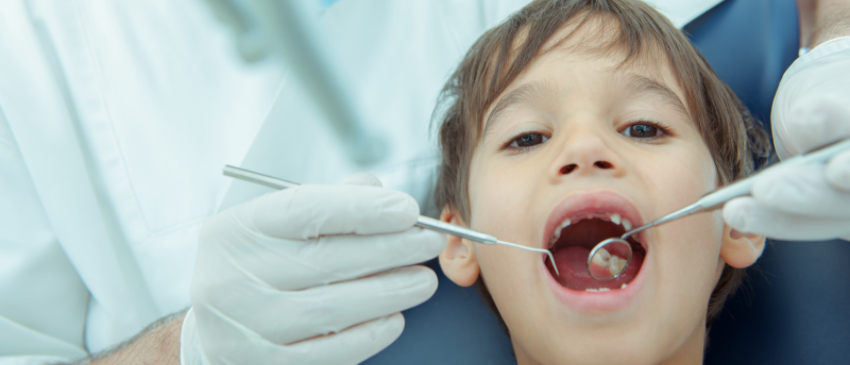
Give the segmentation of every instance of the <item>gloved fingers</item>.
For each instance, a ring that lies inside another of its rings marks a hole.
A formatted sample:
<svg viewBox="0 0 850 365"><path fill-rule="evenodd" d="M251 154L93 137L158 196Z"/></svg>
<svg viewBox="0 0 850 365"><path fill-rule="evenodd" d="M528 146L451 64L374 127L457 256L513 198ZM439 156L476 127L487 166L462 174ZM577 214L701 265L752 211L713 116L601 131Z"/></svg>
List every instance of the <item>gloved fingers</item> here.
<svg viewBox="0 0 850 365"><path fill-rule="evenodd" d="M410 195L397 191L371 186L349 185L337 185L317 186L306 185L280 191L257 198L241 206L235 207L241 210L235 214L245 217L244 226L253 227L261 234L283 239L305 240L323 235L346 234L376 234L402 231L411 227L416 223L419 215L419 205Z"/></svg>
<svg viewBox="0 0 850 365"><path fill-rule="evenodd" d="M415 227L404 232L384 235L362 236L349 235L324 237L307 243L300 248L297 255L290 254L280 258L282 263L287 262L278 272L268 276L267 282L278 289L299 289L317 285L353 279L398 267L421 263L436 257L444 250L447 244L447 237L443 234Z"/></svg>
<svg viewBox="0 0 850 365"><path fill-rule="evenodd" d="M389 316L383 317L354 326L338 333L292 344L287 346L287 351L292 354L291 359L298 359L292 363L307 364L357 364L373 356L388 346L398 338L402 332L405 324L404 318L401 313L396 313Z"/></svg>
<svg viewBox="0 0 850 365"><path fill-rule="evenodd" d="M407 309L422 303L432 296L436 290L438 281L434 272L425 266L412 266L392 270L358 279L296 291L280 291L267 286L246 286L234 288L226 296L218 298L211 306L271 342L281 344L290 344L317 336L338 332L357 324Z"/></svg>
<svg viewBox="0 0 850 365"><path fill-rule="evenodd" d="M382 187L381 181L375 176L371 174L363 172L360 172L346 178L339 184L344 185L358 185L367 186Z"/></svg>
<svg viewBox="0 0 850 365"><path fill-rule="evenodd" d="M447 245L447 237L443 234L415 227L399 233L365 236L352 235L328 236L313 240L303 241L291 241L271 239L267 237L257 238L252 246L240 248L237 254L234 249L227 252L228 260L233 260L234 265L219 265L200 260L206 254L199 251L199 259L196 265L215 265L216 277L208 277L204 284L209 285L221 286L230 281L259 281L280 290L295 290L357 278L394 268L420 263L436 257ZM215 288L204 288L199 281L196 290L209 290L216 292Z"/></svg>
<svg viewBox="0 0 850 365"><path fill-rule="evenodd" d="M765 206L788 213L805 216L831 218L850 218L850 192L836 189L827 180L825 164L807 164L803 165L780 166L767 172L756 180L752 189L752 196Z"/></svg>
<svg viewBox="0 0 850 365"><path fill-rule="evenodd" d="M850 151L846 151L833 157L826 165L826 179L832 187L843 191L850 194ZM845 209L850 210L850 205L845 205Z"/></svg>
<svg viewBox="0 0 850 365"><path fill-rule="evenodd" d="M388 346L399 337L404 327L404 320L400 312L366 322L329 336L318 337L288 345L282 345L271 342L226 316L218 316L206 321L197 320L199 335L206 359L210 365L254 364L259 365L296 364L356 364L372 356Z"/></svg>
<svg viewBox="0 0 850 365"><path fill-rule="evenodd" d="M804 153L832 142L850 137L850 108L842 95L818 93L808 96L801 97L795 101L788 118L781 129L785 132L781 134L783 144L789 153L796 154Z"/></svg>
<svg viewBox="0 0 850 365"><path fill-rule="evenodd" d="M726 203L723 210L724 221L731 227L742 232L759 234L771 238L787 240L822 240L833 239L850 235L850 219L844 218L814 217L794 214L774 209L751 197L744 197L734 199Z"/></svg>

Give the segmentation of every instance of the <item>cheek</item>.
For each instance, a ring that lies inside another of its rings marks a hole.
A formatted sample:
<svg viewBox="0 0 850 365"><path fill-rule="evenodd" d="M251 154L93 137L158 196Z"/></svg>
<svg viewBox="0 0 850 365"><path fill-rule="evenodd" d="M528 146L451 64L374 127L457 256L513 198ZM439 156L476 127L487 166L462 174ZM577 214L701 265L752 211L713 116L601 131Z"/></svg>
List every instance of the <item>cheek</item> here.
<svg viewBox="0 0 850 365"><path fill-rule="evenodd" d="M658 286L672 291L668 294L689 292L694 294L688 296L694 301L695 308L700 308L700 303L706 301L714 286L714 280L718 265L721 241L724 227L719 211L700 213L668 223L648 231L651 237L650 242L655 242L658 249L653 252L659 262L660 275L656 276L659 280L666 281L665 285ZM693 148L689 152L668 156L659 161L669 167L654 169L655 173L648 178L652 187L654 207L653 219L682 208L694 202L706 193L716 188L717 174L715 166L709 152L703 148Z"/></svg>
<svg viewBox="0 0 850 365"><path fill-rule="evenodd" d="M648 191L652 191L653 197L655 218L682 208L694 202L707 192L714 190L717 186L717 174L715 165L708 151L695 148L687 153L666 154L660 158L653 158L652 166L647 166L642 169L644 177L651 187Z"/></svg>
<svg viewBox="0 0 850 365"><path fill-rule="evenodd" d="M513 243L528 245L531 242L517 242L528 238L528 230L534 226L529 220L530 214L533 208L533 199L534 185L539 179L536 174L520 169L506 167L473 159L469 182L470 202L470 227Z"/></svg>
<svg viewBox="0 0 850 365"><path fill-rule="evenodd" d="M656 237L655 241L659 248L656 252L658 258L663 264L659 266L667 272L660 277L676 280L679 284L694 285L698 283L704 286L713 286L713 280L719 259L723 229L722 221L715 212L706 212L691 216L658 228L655 233Z"/></svg>
<svg viewBox="0 0 850 365"><path fill-rule="evenodd" d="M528 240L538 236L534 231L535 225L532 217L534 187L540 180L539 175L524 168L500 166L495 163L482 163L473 158L469 186L471 211L470 224L471 228L494 236L503 241L529 246L535 245ZM476 257L490 293L499 305L500 312L508 318L513 311L512 306L531 305L520 300L510 299L520 292L522 298L529 298L533 295L524 292L530 286L526 285L536 271L519 269L533 266L539 258L535 254L503 246L475 243Z"/></svg>

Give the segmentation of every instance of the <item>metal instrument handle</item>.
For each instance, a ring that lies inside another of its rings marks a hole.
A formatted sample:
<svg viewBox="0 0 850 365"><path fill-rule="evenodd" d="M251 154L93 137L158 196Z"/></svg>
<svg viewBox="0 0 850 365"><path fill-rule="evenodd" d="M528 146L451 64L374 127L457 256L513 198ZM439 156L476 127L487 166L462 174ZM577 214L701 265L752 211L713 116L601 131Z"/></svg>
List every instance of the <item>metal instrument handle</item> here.
<svg viewBox="0 0 850 365"><path fill-rule="evenodd" d="M499 241L493 236L455 225L437 220L429 217L420 215L415 225L419 227L487 244L495 244ZM224 175L255 183L279 190L295 187L300 185L300 184L229 165L226 165L223 171Z"/></svg>
<svg viewBox="0 0 850 365"><path fill-rule="evenodd" d="M469 229L424 216L420 216L415 225L419 227L432 230L475 241L487 244L495 244L499 241L495 237Z"/></svg>
<svg viewBox="0 0 850 365"><path fill-rule="evenodd" d="M699 212L716 209L722 207L725 202L737 197L749 195L756 178L765 172L775 167L780 166L796 165L810 163L825 162L838 153L846 150L850 150L850 139L839 141L811 151L805 154L799 155L767 168L763 171L757 174L731 184L709 193L705 195L695 203L641 226L626 232L620 239L625 239L633 234L649 228Z"/></svg>

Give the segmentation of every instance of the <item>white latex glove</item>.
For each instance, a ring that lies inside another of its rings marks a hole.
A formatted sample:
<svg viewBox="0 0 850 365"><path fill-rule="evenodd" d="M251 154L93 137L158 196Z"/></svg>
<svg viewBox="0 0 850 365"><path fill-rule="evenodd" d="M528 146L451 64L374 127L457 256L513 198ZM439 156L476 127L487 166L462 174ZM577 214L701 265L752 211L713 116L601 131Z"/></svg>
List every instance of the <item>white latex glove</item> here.
<svg viewBox="0 0 850 365"><path fill-rule="evenodd" d="M192 308L184 321L181 343L181 364L355 364L370 357L392 343L402 332L404 321L400 311L418 305L432 296L438 286L434 271L424 266L407 266L436 257L446 245L446 236L413 226L419 214L418 204L407 194L383 188L374 176L362 174L347 179L341 185L301 186L266 195L224 211L209 220L202 229L191 290Z"/></svg>
<svg viewBox="0 0 850 365"><path fill-rule="evenodd" d="M839 238L850 240L850 151L836 156L825 164L780 167L768 172L755 183L751 197L738 198L727 203L723 211L725 222L739 231L765 235L772 238L794 240L819 240ZM774 143L779 157L785 159L827 144L850 137L850 37L843 37L823 43L796 61L783 76L773 105L772 116Z"/></svg>

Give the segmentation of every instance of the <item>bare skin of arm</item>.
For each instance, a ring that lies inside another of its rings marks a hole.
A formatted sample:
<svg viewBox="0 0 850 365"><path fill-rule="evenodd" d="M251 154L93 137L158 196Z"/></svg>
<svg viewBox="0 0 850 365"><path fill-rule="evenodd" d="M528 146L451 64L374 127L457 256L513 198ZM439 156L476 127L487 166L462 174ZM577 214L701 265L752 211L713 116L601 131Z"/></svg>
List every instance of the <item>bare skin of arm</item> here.
<svg viewBox="0 0 850 365"><path fill-rule="evenodd" d="M185 311L173 315L167 316L151 325L135 337L111 350L96 354L75 364L109 365L114 364L132 365L137 364L148 364L179 365L180 334ZM850 35L850 0L797 0L800 14L800 43L802 47L813 48L819 44L836 37Z"/></svg>
<svg viewBox="0 0 850 365"><path fill-rule="evenodd" d="M88 364L97 365L123 364L128 365L138 364L153 365L180 365L180 337L182 325L186 310L167 316L153 323L133 338L111 349L77 361L74 365Z"/></svg>
<svg viewBox="0 0 850 365"><path fill-rule="evenodd" d="M850 0L797 0L799 10L800 24L800 43L801 47L813 48L818 45L826 41L837 37L850 35Z"/></svg>

